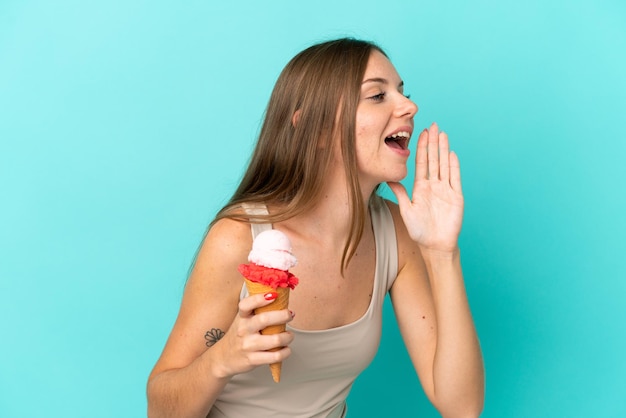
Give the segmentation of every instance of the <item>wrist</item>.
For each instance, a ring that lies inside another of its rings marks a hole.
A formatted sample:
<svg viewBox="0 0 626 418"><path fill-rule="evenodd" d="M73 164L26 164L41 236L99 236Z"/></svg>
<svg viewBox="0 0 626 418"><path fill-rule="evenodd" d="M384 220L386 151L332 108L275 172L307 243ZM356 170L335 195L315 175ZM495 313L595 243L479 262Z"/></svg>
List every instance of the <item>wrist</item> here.
<svg viewBox="0 0 626 418"><path fill-rule="evenodd" d="M204 354L206 370L209 376L213 377L214 379L227 381L232 377L224 366L225 362L221 360L220 352L219 348L219 342L204 352Z"/></svg>
<svg viewBox="0 0 626 418"><path fill-rule="evenodd" d="M455 246L451 248L438 248L426 247L420 246L420 250L423 260L454 260L460 257L460 250L458 246Z"/></svg>

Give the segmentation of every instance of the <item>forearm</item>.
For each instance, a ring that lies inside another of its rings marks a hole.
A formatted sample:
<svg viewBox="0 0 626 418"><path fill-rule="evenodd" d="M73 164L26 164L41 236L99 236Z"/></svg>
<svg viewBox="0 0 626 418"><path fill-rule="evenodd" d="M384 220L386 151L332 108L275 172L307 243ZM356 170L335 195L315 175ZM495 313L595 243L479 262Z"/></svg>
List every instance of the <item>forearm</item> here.
<svg viewBox="0 0 626 418"><path fill-rule="evenodd" d="M433 366L433 380L435 401L443 417L470 416L478 416L482 409L484 398L484 371L482 357L466 294L461 267L459 250L452 253L445 253L422 251L431 285L437 321L437 333L436 348Z"/></svg>
<svg viewBox="0 0 626 418"><path fill-rule="evenodd" d="M165 370L151 377L148 383L147 393L148 401L148 417L153 418L178 417L206 417L215 401L229 380L229 378L220 376L219 368L215 367L216 357L215 346L197 358L190 364L184 368Z"/></svg>

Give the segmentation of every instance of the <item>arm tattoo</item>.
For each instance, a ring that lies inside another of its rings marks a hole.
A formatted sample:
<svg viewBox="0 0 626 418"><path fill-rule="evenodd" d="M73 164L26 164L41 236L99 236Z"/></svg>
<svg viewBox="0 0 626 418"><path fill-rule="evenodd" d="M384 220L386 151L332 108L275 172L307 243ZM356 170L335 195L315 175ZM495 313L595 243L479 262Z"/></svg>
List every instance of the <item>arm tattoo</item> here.
<svg viewBox="0 0 626 418"><path fill-rule="evenodd" d="M209 331L207 331L204 337L207 342L206 341L206 346L209 347L213 346L213 345L223 337L225 333L220 329L214 328L213 328Z"/></svg>

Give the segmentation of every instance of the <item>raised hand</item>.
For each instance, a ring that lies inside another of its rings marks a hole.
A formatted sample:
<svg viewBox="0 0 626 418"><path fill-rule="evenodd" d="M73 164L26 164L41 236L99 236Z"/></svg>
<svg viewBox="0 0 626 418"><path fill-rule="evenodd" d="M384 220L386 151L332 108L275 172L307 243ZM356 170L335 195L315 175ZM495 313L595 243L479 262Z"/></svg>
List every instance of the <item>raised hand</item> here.
<svg viewBox="0 0 626 418"><path fill-rule="evenodd" d="M461 229L464 206L464 201L461 187L460 168L458 157L454 152L449 151L449 144L447 134L439 131L438 127L434 122L430 128L421 132L418 139L416 161L415 179L411 199L401 183L388 183L398 200L401 215L411 238L419 244L421 248L429 250L449 252L457 250L458 244L458 238Z"/></svg>

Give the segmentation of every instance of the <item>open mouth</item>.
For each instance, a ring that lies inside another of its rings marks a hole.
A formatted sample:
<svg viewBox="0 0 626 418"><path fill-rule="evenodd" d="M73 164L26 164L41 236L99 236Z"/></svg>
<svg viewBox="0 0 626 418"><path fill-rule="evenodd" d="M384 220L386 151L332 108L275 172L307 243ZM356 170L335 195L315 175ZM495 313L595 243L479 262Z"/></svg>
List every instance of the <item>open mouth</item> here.
<svg viewBox="0 0 626 418"><path fill-rule="evenodd" d="M401 131L394 134L386 138L385 137L385 142L389 147L397 149L406 150L408 146L410 135L408 132Z"/></svg>

